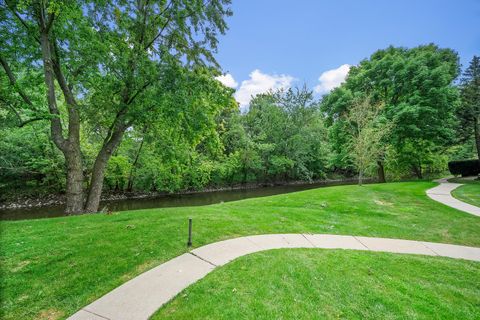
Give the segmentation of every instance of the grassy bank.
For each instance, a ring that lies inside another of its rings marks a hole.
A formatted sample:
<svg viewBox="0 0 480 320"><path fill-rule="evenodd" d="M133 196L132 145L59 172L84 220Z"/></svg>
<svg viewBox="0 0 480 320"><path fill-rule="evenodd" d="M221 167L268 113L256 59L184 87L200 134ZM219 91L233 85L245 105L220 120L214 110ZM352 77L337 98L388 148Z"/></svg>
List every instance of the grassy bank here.
<svg viewBox="0 0 480 320"><path fill-rule="evenodd" d="M316 249L282 249L258 253L243 257L219 269L185 290L161 309L152 319L301 319L479 319L480 313L480 263L435 257L335 250L331 251Z"/></svg>
<svg viewBox="0 0 480 320"><path fill-rule="evenodd" d="M455 198L476 206L480 206L480 181L476 180L472 181L473 180L457 180L458 183L462 183L466 184L452 191L452 194Z"/></svg>
<svg viewBox="0 0 480 320"><path fill-rule="evenodd" d="M340 186L200 207L168 208L132 211L109 215L101 214L36 220L1 222L0 263L2 267L1 288L2 295L1 304L4 319L48 319L65 318L80 308L136 275L186 251L187 218L192 217L194 221L194 247L223 239L246 235L270 233L298 233L303 232L360 235L399 238L480 246L480 219L437 203L426 197L425 190L436 184L428 182L408 182L359 186Z"/></svg>

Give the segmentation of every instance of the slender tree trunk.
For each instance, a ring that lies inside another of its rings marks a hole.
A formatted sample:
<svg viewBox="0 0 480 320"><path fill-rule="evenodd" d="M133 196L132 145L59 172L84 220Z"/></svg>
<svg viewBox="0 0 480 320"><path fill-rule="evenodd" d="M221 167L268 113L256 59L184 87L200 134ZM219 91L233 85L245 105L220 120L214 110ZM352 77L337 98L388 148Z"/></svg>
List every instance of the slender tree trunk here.
<svg viewBox="0 0 480 320"><path fill-rule="evenodd" d="M105 171L108 161L115 150L120 143L127 126L119 124L115 129L111 136L107 136L94 164L90 183L87 200L85 206L85 212L98 212L102 191Z"/></svg>
<svg viewBox="0 0 480 320"><path fill-rule="evenodd" d="M474 123L474 131L476 146L477 152L477 156L480 161L480 120L479 118L475 118Z"/></svg>
<svg viewBox="0 0 480 320"><path fill-rule="evenodd" d="M142 140L135 156L135 158L130 171L129 174L127 186L127 191L130 192L133 190L133 185L134 175L140 154L145 140L145 134L147 129L146 125L143 130L143 135Z"/></svg>
<svg viewBox="0 0 480 320"><path fill-rule="evenodd" d="M247 173L248 175L247 170L245 165L243 168L243 184L246 185L247 181Z"/></svg>
<svg viewBox="0 0 480 320"><path fill-rule="evenodd" d="M378 182L381 183L385 183L386 181L385 176L385 172L384 168L383 161L377 161L378 168L377 173L378 171Z"/></svg>
<svg viewBox="0 0 480 320"><path fill-rule="evenodd" d="M362 186L363 180L363 169L361 166L359 169L358 184L360 186Z"/></svg>
<svg viewBox="0 0 480 320"><path fill-rule="evenodd" d="M143 145L144 141L142 138L142 140L136 155L130 171L129 174L127 186L127 191L130 192L133 190L134 174L136 170L136 166L138 162L139 156L141 152Z"/></svg>
<svg viewBox="0 0 480 320"><path fill-rule="evenodd" d="M85 207L85 212L98 212L101 196L106 165L107 165L109 157L105 154L99 154L96 159L92 172L89 190L88 191L88 195Z"/></svg>

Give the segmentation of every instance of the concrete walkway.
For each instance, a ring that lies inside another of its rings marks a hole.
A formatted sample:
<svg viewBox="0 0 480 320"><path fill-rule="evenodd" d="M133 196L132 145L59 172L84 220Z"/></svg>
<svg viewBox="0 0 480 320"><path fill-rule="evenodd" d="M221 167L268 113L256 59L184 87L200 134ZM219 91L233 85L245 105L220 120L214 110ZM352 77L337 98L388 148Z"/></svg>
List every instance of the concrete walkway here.
<svg viewBox="0 0 480 320"><path fill-rule="evenodd" d="M441 183L440 185L426 191L427 195L432 199L436 201L456 209L469 213L473 215L480 216L480 208L476 206L463 202L455 198L451 195L451 191L452 191L462 185L458 183L451 183L445 178L434 181Z"/></svg>
<svg viewBox="0 0 480 320"><path fill-rule="evenodd" d="M73 320L146 320L163 305L187 287L205 276L217 267L225 264L239 257L252 253L266 250L284 248L304 248L345 249L388 252L408 254L417 254L480 261L480 248L446 244L395 239L364 237L344 235L314 234L269 234L243 237L217 242L203 246L177 257L146 272L120 286L76 313L68 319Z"/></svg>

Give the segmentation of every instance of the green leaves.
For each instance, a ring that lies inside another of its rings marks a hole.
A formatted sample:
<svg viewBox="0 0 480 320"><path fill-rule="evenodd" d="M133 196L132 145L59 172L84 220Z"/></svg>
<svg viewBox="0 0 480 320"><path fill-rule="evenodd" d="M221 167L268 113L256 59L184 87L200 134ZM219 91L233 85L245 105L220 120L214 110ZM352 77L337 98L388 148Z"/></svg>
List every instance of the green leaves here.
<svg viewBox="0 0 480 320"><path fill-rule="evenodd" d="M420 151L421 141L428 141L438 148L450 145L453 141L455 126L453 111L458 102L458 92L453 83L459 72L458 54L450 49L442 49L433 44L411 48L391 47L373 53L370 58L362 61L358 66L352 67L344 84L333 91L323 99L321 108L327 115L327 124L331 126L331 133L335 152L341 155L346 136L340 132L342 118L350 112L354 99L369 96L374 104L381 103L385 105L380 116L396 124L386 140L392 146L399 152L405 147L406 143L416 145ZM410 158L411 163L416 166L416 158ZM345 166L346 162L335 162L340 166Z"/></svg>
<svg viewBox="0 0 480 320"><path fill-rule="evenodd" d="M458 135L461 141L467 141L473 137L476 145L477 152L477 156L480 157L480 57L474 56L468 67L465 71L462 78L460 87L461 89L461 103L457 106L456 113L460 125L459 126Z"/></svg>

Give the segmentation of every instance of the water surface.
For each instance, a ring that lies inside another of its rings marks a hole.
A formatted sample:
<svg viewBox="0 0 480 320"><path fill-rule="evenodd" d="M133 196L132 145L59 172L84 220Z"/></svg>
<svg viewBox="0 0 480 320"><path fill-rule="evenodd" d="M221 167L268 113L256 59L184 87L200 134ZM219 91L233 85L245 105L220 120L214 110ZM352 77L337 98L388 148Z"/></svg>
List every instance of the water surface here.
<svg viewBox="0 0 480 320"><path fill-rule="evenodd" d="M107 208L112 211L123 211L141 209L172 207L199 206L239 200L287 193L335 185L352 184L356 182L350 180L344 181L327 181L309 184L303 184L272 186L246 189L240 189L221 191L201 192L197 193L164 195L152 198L128 199L105 201L101 203L100 208ZM47 206L30 208L0 210L0 220L12 220L33 219L64 216L64 205Z"/></svg>

